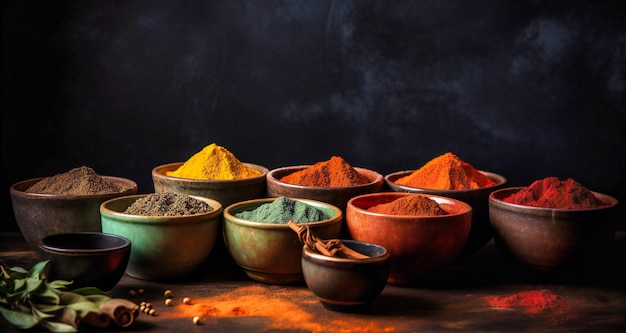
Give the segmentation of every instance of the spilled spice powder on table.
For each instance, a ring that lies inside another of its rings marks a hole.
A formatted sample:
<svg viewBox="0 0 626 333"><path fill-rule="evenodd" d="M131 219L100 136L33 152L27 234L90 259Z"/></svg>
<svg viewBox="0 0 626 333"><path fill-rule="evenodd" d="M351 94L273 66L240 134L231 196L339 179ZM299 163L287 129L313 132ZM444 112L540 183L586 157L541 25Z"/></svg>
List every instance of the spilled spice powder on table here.
<svg viewBox="0 0 626 333"><path fill-rule="evenodd" d="M285 330L291 330L295 329L318 333L325 332L392 332L396 330L393 324L386 326L372 322L366 318L332 319L325 316L317 318L311 311L307 311L308 306L321 306L318 300L308 289L300 288L284 288L272 286L253 286L241 287L218 295L200 298L193 298L192 304L179 304L160 314L160 318L188 318L191 322L192 318L198 316L205 325L218 324L216 318L249 316L254 317L265 317L270 321L266 329Z"/></svg>
<svg viewBox="0 0 626 333"><path fill-rule="evenodd" d="M551 323L558 323L572 318L576 316L576 310L574 305L565 298L545 289L533 290L525 291L506 296L488 296L484 298L489 306L499 308L520 308L526 313L535 315L542 314L549 315Z"/></svg>
<svg viewBox="0 0 626 333"><path fill-rule="evenodd" d="M97 174L92 168L85 166L81 166L60 174L42 179L28 188L25 192L32 193L63 195L92 195L99 194L120 193L131 189L124 184L108 179Z"/></svg>
<svg viewBox="0 0 626 333"><path fill-rule="evenodd" d="M345 187L363 185L371 182L368 178L362 175L354 168L342 158L337 156L332 156L329 160L317 163L313 165L285 176L280 179L280 181L291 184L303 186L328 187Z"/></svg>
<svg viewBox="0 0 626 333"><path fill-rule="evenodd" d="M176 170L166 172L167 176L192 179L207 180L230 180L254 177L261 175L259 171L244 164L231 152L225 148L213 143L204 148L199 152L195 154L184 163Z"/></svg>
<svg viewBox="0 0 626 333"><path fill-rule="evenodd" d="M462 160L453 153L448 152L431 160L424 165L407 176L397 179L395 183L401 185L419 188L442 190L460 190L481 188L496 185L495 181L480 172L470 164Z"/></svg>
<svg viewBox="0 0 626 333"><path fill-rule="evenodd" d="M548 208L565 209L584 209L601 207L609 204L598 198L589 190L574 180L570 178L564 181L559 180L557 177L548 177L541 180L537 180L527 187L503 199L504 202L528 206Z"/></svg>
<svg viewBox="0 0 626 333"><path fill-rule="evenodd" d="M384 214L396 215L419 216L434 216L447 215L448 213L443 209L439 205L436 201L424 196L418 195L407 195L387 203L375 205L367 209L367 211Z"/></svg>

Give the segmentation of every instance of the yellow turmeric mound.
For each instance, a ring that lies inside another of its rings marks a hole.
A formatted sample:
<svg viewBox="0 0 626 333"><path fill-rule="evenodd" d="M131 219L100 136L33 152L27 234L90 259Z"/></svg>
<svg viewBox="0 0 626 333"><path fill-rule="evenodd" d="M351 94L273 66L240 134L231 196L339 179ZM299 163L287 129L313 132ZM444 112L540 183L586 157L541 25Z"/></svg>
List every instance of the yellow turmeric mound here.
<svg viewBox="0 0 626 333"><path fill-rule="evenodd" d="M230 180L254 177L260 175L261 173L239 161L230 151L213 143L204 148L189 159L176 170L166 172L166 176L204 180Z"/></svg>

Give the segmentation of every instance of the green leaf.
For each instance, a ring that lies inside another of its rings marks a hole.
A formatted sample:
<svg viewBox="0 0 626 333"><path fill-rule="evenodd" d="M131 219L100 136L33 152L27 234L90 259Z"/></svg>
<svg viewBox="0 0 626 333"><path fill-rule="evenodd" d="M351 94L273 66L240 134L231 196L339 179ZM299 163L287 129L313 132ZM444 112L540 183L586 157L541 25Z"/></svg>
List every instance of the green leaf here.
<svg viewBox="0 0 626 333"><path fill-rule="evenodd" d="M24 290L28 293L30 293L34 292L38 289L43 285L44 285L44 281L36 278L28 278L26 279L25 280L26 286L26 290Z"/></svg>
<svg viewBox="0 0 626 333"><path fill-rule="evenodd" d="M7 321L18 328L23 329L29 329L34 327L41 322L41 320L29 313L20 312L7 309L0 307L0 312Z"/></svg>
<svg viewBox="0 0 626 333"><path fill-rule="evenodd" d="M57 289L64 290L70 285L74 282L73 281L55 280L47 283L48 287Z"/></svg>
<svg viewBox="0 0 626 333"><path fill-rule="evenodd" d="M54 316L53 314L47 313L38 309L38 307L33 304L33 303L29 301L29 303L31 306L32 314L36 317L44 319L51 318L55 317Z"/></svg>
<svg viewBox="0 0 626 333"><path fill-rule="evenodd" d="M84 288L80 288L72 290L72 292L82 295L106 295L110 296L112 294L109 292L105 292L95 287L82 287Z"/></svg>
<svg viewBox="0 0 626 333"><path fill-rule="evenodd" d="M34 265L29 272L29 277L39 279L44 279L45 277L43 272L49 261L48 260L44 260L44 261L39 262Z"/></svg>
<svg viewBox="0 0 626 333"><path fill-rule="evenodd" d="M92 302L99 308L105 303L111 300L112 299L110 296L106 295L87 295L86 297Z"/></svg>
<svg viewBox="0 0 626 333"><path fill-rule="evenodd" d="M67 324L58 322L51 322L45 321L41 323L43 323L45 328L51 331L52 332L56 332L60 333L65 332L78 332L77 328Z"/></svg>

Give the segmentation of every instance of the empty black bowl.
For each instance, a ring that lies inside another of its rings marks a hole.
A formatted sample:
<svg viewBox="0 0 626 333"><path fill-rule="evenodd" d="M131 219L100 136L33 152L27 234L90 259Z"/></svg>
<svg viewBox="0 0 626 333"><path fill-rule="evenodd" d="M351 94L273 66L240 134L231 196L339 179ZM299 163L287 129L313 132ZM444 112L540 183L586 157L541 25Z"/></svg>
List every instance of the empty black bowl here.
<svg viewBox="0 0 626 333"><path fill-rule="evenodd" d="M131 242L127 238L117 235L94 232L78 232L74 233L63 233L46 236L39 243L39 247L44 253L49 262L46 273L48 281L58 280L73 281L69 288L74 289L84 287L96 287L104 291L109 291L117 284L124 274L130 256Z"/></svg>

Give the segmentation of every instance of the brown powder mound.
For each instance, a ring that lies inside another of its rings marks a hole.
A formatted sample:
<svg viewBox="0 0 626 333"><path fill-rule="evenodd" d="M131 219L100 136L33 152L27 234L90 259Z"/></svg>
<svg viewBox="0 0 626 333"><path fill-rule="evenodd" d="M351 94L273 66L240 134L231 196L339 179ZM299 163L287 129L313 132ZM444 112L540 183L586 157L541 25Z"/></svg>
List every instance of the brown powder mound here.
<svg viewBox="0 0 626 333"><path fill-rule="evenodd" d="M99 175L91 168L83 166L71 170L67 172L53 176L44 178L36 183L25 191L29 193L47 194L62 195L89 195L115 193L120 193L129 189L125 185L107 179Z"/></svg>
<svg viewBox="0 0 626 333"><path fill-rule="evenodd" d="M395 330L392 326L382 327L368 320L352 318L348 320L330 319L324 317L318 318L304 308L318 301L308 289L271 287L261 286L248 286L237 288L231 291L218 295L195 299L189 304L180 304L173 307L171 311L166 311L158 315L163 318L187 318L200 317L203 323L211 323L212 319L219 317L240 317L244 316L257 317L266 317L271 320L268 329L285 330L297 329L309 332L391 332Z"/></svg>
<svg viewBox="0 0 626 333"><path fill-rule="evenodd" d="M153 193L137 200L123 212L127 214L146 216L182 216L206 213L211 211L212 207L205 202L187 195L180 194L169 192Z"/></svg>
<svg viewBox="0 0 626 333"><path fill-rule="evenodd" d="M471 165L452 153L449 152L445 154L433 159L420 168L409 175L395 181L396 184L419 188L443 190L458 190L473 189L491 186L496 184L493 180L481 173Z"/></svg>
<svg viewBox="0 0 626 333"><path fill-rule="evenodd" d="M418 195L409 195L394 200L388 203L376 205L369 208L366 210L375 213L394 215L419 216L434 216L447 215L448 213L440 207L436 201L426 197Z"/></svg>
<svg viewBox="0 0 626 333"><path fill-rule="evenodd" d="M292 173L281 178L280 181L291 184L303 186L328 187L345 187L361 185L370 183L369 179L362 175L342 158L334 155L330 160L318 163L299 171Z"/></svg>

